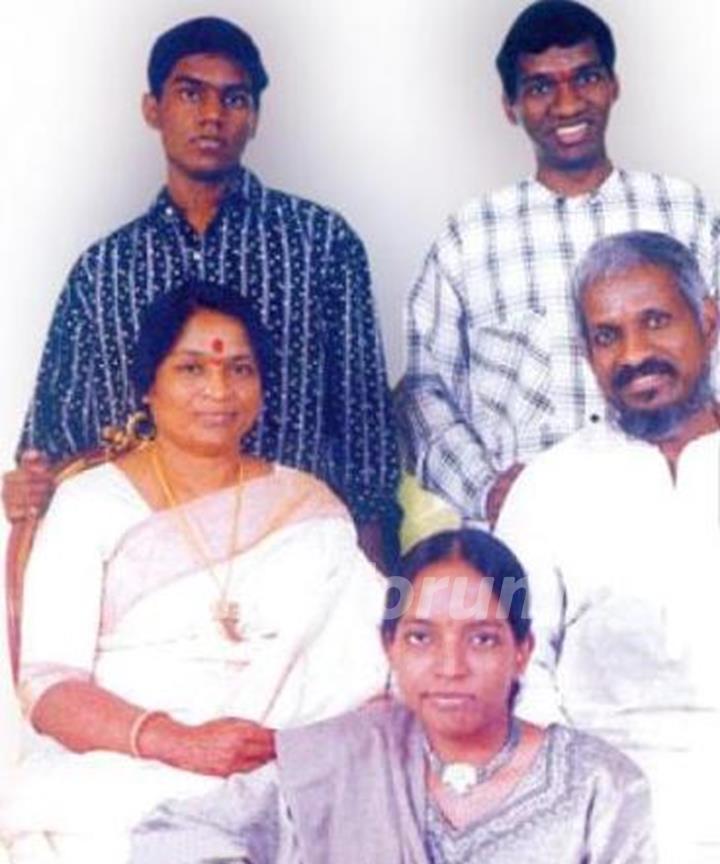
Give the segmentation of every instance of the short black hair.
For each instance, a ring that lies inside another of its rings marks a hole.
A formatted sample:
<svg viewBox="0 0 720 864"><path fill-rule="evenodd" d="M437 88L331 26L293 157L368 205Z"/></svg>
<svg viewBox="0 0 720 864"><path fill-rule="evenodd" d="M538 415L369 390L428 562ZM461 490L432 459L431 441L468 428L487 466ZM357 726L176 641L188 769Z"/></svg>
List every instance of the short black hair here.
<svg viewBox="0 0 720 864"><path fill-rule="evenodd" d="M511 550L497 538L479 529L462 528L440 532L422 540L402 556L391 580L385 599L385 608L381 629L384 640L389 643L394 639L399 622L410 601L412 586L420 572L433 564L455 558L464 561L481 574L491 580L491 590L505 612L516 642L521 643L529 636L531 624L530 611L530 596L527 576L521 564Z"/></svg>
<svg viewBox="0 0 720 864"><path fill-rule="evenodd" d="M141 319L133 359L130 370L130 377L137 396L145 396L152 387L158 368L174 345L191 316L201 309L211 310L235 319L243 325L247 333L257 363L264 392L268 389L269 377L274 367L274 350L269 332L249 302L236 291L226 286L195 282L157 296L147 307Z"/></svg>
<svg viewBox="0 0 720 864"><path fill-rule="evenodd" d="M501 78L505 95L510 102L514 102L517 96L518 70L518 61L521 54L539 54L553 46L570 47L591 39L597 48L602 63L614 77L616 50L612 33L607 23L593 11L575 0L536 0L517 17L507 34L496 59L496 67Z"/></svg>
<svg viewBox="0 0 720 864"><path fill-rule="evenodd" d="M247 73L251 81L251 89L255 108L259 107L261 94L270 82L258 48L250 36L234 24L224 19L216 17L200 17L185 21L159 36L152 47L148 62L147 73L150 90L157 100L161 97L163 86L177 62L184 57L193 54L217 54L225 56L238 63Z"/></svg>

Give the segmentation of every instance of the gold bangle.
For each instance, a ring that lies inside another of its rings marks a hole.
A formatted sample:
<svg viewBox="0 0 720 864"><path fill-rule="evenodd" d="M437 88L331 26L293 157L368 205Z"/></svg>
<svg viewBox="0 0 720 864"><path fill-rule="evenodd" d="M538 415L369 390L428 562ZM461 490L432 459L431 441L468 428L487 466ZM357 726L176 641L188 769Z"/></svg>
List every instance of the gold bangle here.
<svg viewBox="0 0 720 864"><path fill-rule="evenodd" d="M148 720L154 717L164 717L168 716L166 712L155 710L146 710L136 716L131 726L129 734L129 749L132 756L136 758L144 758L138 747L139 737Z"/></svg>

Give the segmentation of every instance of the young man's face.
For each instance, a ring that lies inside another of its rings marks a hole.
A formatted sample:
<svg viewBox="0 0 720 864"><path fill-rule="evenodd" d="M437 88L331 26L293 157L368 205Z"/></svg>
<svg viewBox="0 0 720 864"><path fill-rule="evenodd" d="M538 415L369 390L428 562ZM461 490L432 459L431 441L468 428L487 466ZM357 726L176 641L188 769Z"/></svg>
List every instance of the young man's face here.
<svg viewBox="0 0 720 864"><path fill-rule="evenodd" d="M208 182L219 181L236 167L247 143L254 136L257 120L257 113L252 94L250 76L238 63L221 55L211 54L194 54L183 57L176 63L164 84L159 99L150 94L144 97L143 110L146 121L160 133L170 169L192 179Z"/></svg>
<svg viewBox="0 0 720 864"><path fill-rule="evenodd" d="M602 63L595 43L590 39L569 47L554 46L539 54L521 54L518 63L518 83L515 101L503 100L508 119L525 129L534 146L539 176L545 171L564 172L591 170L606 162L605 135L610 110L618 95L618 82Z"/></svg>

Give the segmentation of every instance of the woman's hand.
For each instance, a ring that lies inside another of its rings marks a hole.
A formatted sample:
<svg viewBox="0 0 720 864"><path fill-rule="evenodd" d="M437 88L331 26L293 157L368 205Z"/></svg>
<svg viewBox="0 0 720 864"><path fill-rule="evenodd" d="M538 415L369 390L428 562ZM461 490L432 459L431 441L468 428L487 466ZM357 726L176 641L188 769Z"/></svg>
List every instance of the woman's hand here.
<svg viewBox="0 0 720 864"><path fill-rule="evenodd" d="M234 718L220 718L195 726L180 724L165 715L153 715L144 725L138 738L138 751L146 758L155 758L180 769L216 776L226 777L239 772L246 772L256 769L275 757L275 732L250 721Z"/></svg>
<svg viewBox="0 0 720 864"><path fill-rule="evenodd" d="M32 712L32 722L37 730L55 738L67 748L81 753L102 749L158 760L175 767L198 773L225 777L237 772L246 772L259 767L275 757L275 732L248 720L227 717L192 726L176 721L164 712L151 710L147 712L90 682L69 680L58 683L47 689L39 698Z"/></svg>

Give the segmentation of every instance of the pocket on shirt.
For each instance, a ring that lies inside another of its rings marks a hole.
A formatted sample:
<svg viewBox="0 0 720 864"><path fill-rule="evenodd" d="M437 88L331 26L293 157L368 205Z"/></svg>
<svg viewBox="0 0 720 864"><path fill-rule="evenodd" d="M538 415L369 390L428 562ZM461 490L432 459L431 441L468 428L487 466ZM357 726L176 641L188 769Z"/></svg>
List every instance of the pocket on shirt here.
<svg viewBox="0 0 720 864"><path fill-rule="evenodd" d="M554 411L552 397L552 358L547 318L544 313L526 309L505 316L503 320L478 320L469 328L470 390L468 397L472 404L472 414L477 420L477 427L486 446L499 466L510 464L529 450L540 449L540 442L549 428Z"/></svg>

